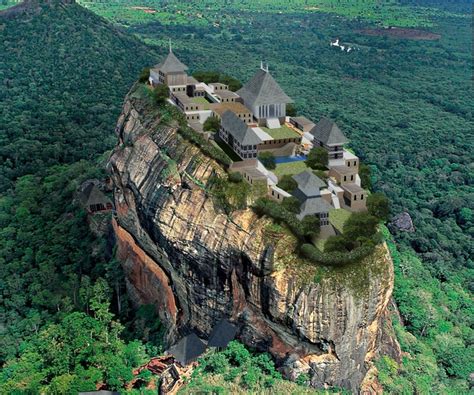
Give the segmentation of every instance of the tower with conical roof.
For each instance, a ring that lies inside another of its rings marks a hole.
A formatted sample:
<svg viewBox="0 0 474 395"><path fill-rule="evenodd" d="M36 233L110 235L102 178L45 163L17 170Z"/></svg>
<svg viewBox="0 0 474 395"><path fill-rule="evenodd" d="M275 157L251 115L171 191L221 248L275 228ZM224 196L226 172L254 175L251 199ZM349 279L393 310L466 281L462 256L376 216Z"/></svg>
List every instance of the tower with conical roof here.
<svg viewBox="0 0 474 395"><path fill-rule="evenodd" d="M280 123L283 122L286 115L286 105L293 102L291 98L287 96L283 90L271 75L267 64L266 66L261 62L260 68L256 73L240 90L236 92L242 99L244 103L252 112L255 118L260 125L268 124L270 120L279 120Z"/></svg>
<svg viewBox="0 0 474 395"><path fill-rule="evenodd" d="M155 86L158 84L165 84L176 89L172 90L179 90L180 86L184 92L188 81L188 77L187 73L188 67L179 60L173 52L170 39L169 48L169 52L165 59L153 67L150 71L150 81L151 85Z"/></svg>

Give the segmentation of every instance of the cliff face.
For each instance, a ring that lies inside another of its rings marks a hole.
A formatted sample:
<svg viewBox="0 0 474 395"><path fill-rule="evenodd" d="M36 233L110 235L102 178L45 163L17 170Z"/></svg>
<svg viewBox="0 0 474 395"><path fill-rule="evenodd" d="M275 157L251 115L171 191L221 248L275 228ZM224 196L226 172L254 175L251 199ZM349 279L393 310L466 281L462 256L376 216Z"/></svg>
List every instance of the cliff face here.
<svg viewBox="0 0 474 395"><path fill-rule="evenodd" d="M118 242L118 256L126 272L129 292L135 303L154 303L168 329L168 343L190 329L205 337L209 334L213 325L223 317L230 317L240 324L239 339L247 344L272 353L288 377L295 377L302 372L308 373L314 386L335 385L358 391L362 388L373 392L378 390L367 371L373 368L371 361L391 339L386 330L391 325L384 321L393 286L392 262L385 246L380 246L374 255L355 265L331 271L303 261L290 253L294 240L288 235L274 234L267 219L259 219L249 210L235 212L229 217L217 209L207 187L213 175L225 173L221 167L197 148L181 138L175 128L160 125L160 115L145 110L143 102L131 94L127 98L117 126L119 142L110 159L109 168L116 187L115 196L117 214L114 226ZM396 346L392 353L398 356Z"/></svg>

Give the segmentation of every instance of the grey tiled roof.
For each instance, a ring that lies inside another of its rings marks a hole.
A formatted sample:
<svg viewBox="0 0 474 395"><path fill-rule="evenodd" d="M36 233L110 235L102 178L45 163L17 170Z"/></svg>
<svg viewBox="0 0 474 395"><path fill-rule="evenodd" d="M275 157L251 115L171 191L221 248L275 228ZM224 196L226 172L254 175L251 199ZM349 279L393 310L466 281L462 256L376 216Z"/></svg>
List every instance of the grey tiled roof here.
<svg viewBox="0 0 474 395"><path fill-rule="evenodd" d="M182 72L188 70L188 67L181 62L174 54L171 50L165 59L154 67L154 69L158 69L162 71L163 73Z"/></svg>
<svg viewBox="0 0 474 395"><path fill-rule="evenodd" d="M195 360L201 355L203 354L206 348L206 344L194 333L191 334L183 338L169 349L168 353L173 355L175 359L179 362L184 366L190 363Z"/></svg>
<svg viewBox="0 0 474 395"><path fill-rule="evenodd" d="M297 182L298 186L294 194L299 198L303 197L307 198L316 196L320 195L320 189L326 186L325 182L323 181L309 170L304 171L291 177Z"/></svg>
<svg viewBox="0 0 474 395"><path fill-rule="evenodd" d="M252 79L247 82L241 89L236 92L243 99L245 104L249 107L256 105L284 103L293 103L292 99L288 97L279 85L269 73L261 69L259 69Z"/></svg>
<svg viewBox="0 0 474 395"><path fill-rule="evenodd" d="M213 329L211 334L209 338L208 347L217 347L222 348L227 346L229 342L234 339L238 329L235 325L229 322L228 320L222 319Z"/></svg>
<svg viewBox="0 0 474 395"><path fill-rule="evenodd" d="M292 120L299 124L304 126L309 125L315 125L314 122L313 122L307 118L303 116L294 116L296 117L291 117L291 121Z"/></svg>
<svg viewBox="0 0 474 395"><path fill-rule="evenodd" d="M325 117L324 117L311 129L310 133L313 135L316 140L320 141L324 144L329 145L341 145L346 143L349 141L338 127L335 122Z"/></svg>
<svg viewBox="0 0 474 395"><path fill-rule="evenodd" d="M229 111L224 112L221 119L222 127L230 133L240 144L245 145L256 145L262 142L262 141L254 131L243 121L234 113L228 110Z"/></svg>
<svg viewBox="0 0 474 395"><path fill-rule="evenodd" d="M300 214L297 215L298 219L304 218L305 216L318 214L323 213L328 213L331 208L330 204L326 202L323 198L319 197L315 197L317 198L312 198L305 200L301 206L300 210Z"/></svg>

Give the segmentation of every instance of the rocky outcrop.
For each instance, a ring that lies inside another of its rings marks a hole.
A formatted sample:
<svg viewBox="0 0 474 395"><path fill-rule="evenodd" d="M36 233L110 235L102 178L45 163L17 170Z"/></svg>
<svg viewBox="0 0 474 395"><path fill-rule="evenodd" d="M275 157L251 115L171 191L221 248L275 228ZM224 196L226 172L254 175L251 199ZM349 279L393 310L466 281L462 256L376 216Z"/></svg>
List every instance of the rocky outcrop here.
<svg viewBox="0 0 474 395"><path fill-rule="evenodd" d="M395 233L399 231L404 232L414 232L415 230L412 219L409 213L407 212L402 212L394 217L391 221L388 226L391 232Z"/></svg>
<svg viewBox="0 0 474 395"><path fill-rule="evenodd" d="M215 206L209 187L216 176L224 174L224 170L214 161L202 154L199 148L182 139L174 126L164 126L159 113L145 105L135 91L128 96L117 126L119 142L110 159L109 169L115 184L116 219L114 225L118 246L118 256L126 272L129 292L135 303L153 303L167 327L167 341L170 343L191 329L206 338L215 323L223 317L229 317L240 325L239 339L252 347L271 352L286 375L294 378L303 373L308 373L314 387L341 386L358 392L369 369L374 372L372 361L378 355L386 327L383 323L393 286L393 271L391 259L385 246L380 246L372 256L359 263L335 271L306 262L292 253L295 241L290 235L277 232L267 219L259 218L250 210L237 211L228 217ZM368 392L376 392L370 384Z"/></svg>

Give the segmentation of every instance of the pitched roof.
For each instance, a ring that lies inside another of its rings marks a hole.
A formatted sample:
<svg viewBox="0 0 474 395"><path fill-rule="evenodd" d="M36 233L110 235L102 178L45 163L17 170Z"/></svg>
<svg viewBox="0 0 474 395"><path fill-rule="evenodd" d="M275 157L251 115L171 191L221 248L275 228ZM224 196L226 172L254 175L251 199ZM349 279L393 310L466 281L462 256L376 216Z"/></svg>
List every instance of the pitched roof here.
<svg viewBox="0 0 474 395"><path fill-rule="evenodd" d="M189 69L188 68L188 67L181 62L174 54L171 50L165 59L154 67L154 69L158 69L165 73L179 72L183 72Z"/></svg>
<svg viewBox="0 0 474 395"><path fill-rule="evenodd" d="M291 177L298 183L297 191L293 194L298 195L298 189L302 198L307 198L316 196L320 195L320 189L326 186L326 183L310 171L306 170L302 172ZM300 198L300 196L296 197Z"/></svg>
<svg viewBox="0 0 474 395"><path fill-rule="evenodd" d="M292 99L288 97L279 85L270 74L270 73L261 69L257 71L257 72L251 80L250 80L240 89L236 93L244 100L244 104L250 107L257 105L280 103L293 103Z"/></svg>
<svg viewBox="0 0 474 395"><path fill-rule="evenodd" d="M169 349L168 353L173 355L175 359L179 362L184 366L196 360L199 356L203 354L206 348L206 344L194 333L189 334L191 335L184 337Z"/></svg>
<svg viewBox="0 0 474 395"><path fill-rule="evenodd" d="M343 133L336 124L335 122L325 117L324 117L308 132L313 135L316 140L320 141L324 144L329 145L341 145L346 143L349 141Z"/></svg>
<svg viewBox="0 0 474 395"><path fill-rule="evenodd" d="M239 118L234 112L227 110L222 114L221 121L222 127L230 133L236 141L243 145L255 145L261 143L262 141L258 136L256 132L252 128L248 127L246 123Z"/></svg>
<svg viewBox="0 0 474 395"><path fill-rule="evenodd" d="M237 326L232 324L228 320L222 319L213 329L210 335L208 346L211 347L217 347L221 348L226 347L229 342L233 340L238 330Z"/></svg>
<svg viewBox="0 0 474 395"><path fill-rule="evenodd" d="M297 215L297 218L301 220L305 216L318 214L323 213L328 213L332 206L324 200L324 199L320 197L316 197L305 200L301 206L300 210L300 214Z"/></svg>
<svg viewBox="0 0 474 395"><path fill-rule="evenodd" d="M295 116L290 118L290 120L292 120L298 124L302 125L303 126L311 125L315 125L314 122L313 122L304 116Z"/></svg>
<svg viewBox="0 0 474 395"><path fill-rule="evenodd" d="M80 202L85 206L89 206L93 204L104 204L111 203L111 200L101 191L99 189L93 182L91 182L80 192L79 197Z"/></svg>

